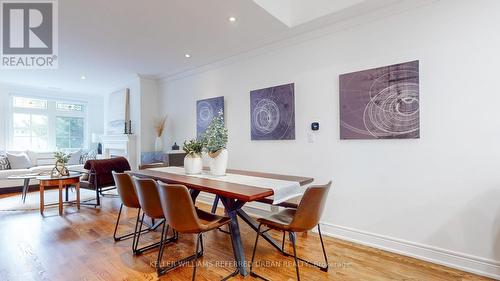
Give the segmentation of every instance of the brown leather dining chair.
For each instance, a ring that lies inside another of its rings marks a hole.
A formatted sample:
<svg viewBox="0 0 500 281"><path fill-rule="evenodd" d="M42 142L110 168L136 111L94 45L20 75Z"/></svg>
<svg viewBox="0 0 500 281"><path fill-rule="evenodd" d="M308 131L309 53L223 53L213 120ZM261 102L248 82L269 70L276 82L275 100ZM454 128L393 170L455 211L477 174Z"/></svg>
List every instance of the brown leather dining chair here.
<svg viewBox="0 0 500 281"><path fill-rule="evenodd" d="M182 185L171 185L158 182L157 188L159 193L164 214L170 226L180 233L197 234L195 254L177 261L170 265L165 267L161 267L161 263L163 254L163 246L160 246L160 250L158 254L157 265L157 270L158 276L163 275L176 268L194 259L194 264L192 280L196 279L197 259L203 255L203 233L216 229L231 222L229 217L221 216L206 212L195 207L187 187ZM237 270L221 280L226 280L238 274ZM162 234L161 244L164 244L164 235Z"/></svg>
<svg viewBox="0 0 500 281"><path fill-rule="evenodd" d="M328 272L328 261L322 237L319 221L323 212L327 196L332 183L331 180L328 184L321 186L310 186L305 192L299 204L297 209L288 208L264 218L258 218L259 225L251 260L250 269L250 274L254 277L265 280L269 280L253 272L253 265L259 237L270 230L274 229L283 232L283 239L281 252L286 256L294 257L294 261L296 270L297 280L300 280L298 260L302 261L319 268L324 272ZM316 225L317 227L325 261L325 266L321 266L317 264L297 257L296 244L296 233L299 232L311 231ZM284 248L286 232L289 232L289 236L293 247L293 255L287 253ZM261 231L263 225L268 229Z"/></svg>
<svg viewBox="0 0 500 281"><path fill-rule="evenodd" d="M166 229L166 235L168 235L169 227L168 223L165 222L165 218L155 181L151 179L143 179L134 177L134 184L140 206L141 206L143 213L140 222L139 229L136 228L134 237L133 248L134 254L137 255L154 248L160 247L167 242L172 242L177 241L178 236L175 230L173 232L173 236L165 241L160 241L138 249L138 247L143 225L145 215L153 219L163 220L162 239Z"/></svg>
<svg viewBox="0 0 500 281"><path fill-rule="evenodd" d="M135 235L135 231L131 233L125 234L121 236L117 237L117 233L118 227L120 221L122 210L124 206L128 208L137 209L137 216L136 220L135 229L137 229L139 223L140 217L141 208L133 183L132 179L129 174L123 173L118 173L114 171L112 173L117 190L122 203L121 203L115 227L113 237L115 241L120 241L131 237ZM144 232L149 231L147 228Z"/></svg>

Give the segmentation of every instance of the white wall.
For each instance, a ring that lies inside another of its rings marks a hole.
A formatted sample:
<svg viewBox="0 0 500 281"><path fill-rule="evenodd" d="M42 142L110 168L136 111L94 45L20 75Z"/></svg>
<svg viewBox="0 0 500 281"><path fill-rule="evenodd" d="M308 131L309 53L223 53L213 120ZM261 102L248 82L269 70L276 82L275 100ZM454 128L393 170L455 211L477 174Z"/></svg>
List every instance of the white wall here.
<svg viewBox="0 0 500 281"><path fill-rule="evenodd" d="M138 163L140 162L142 152L149 152L154 151L154 145L156 136L155 127L156 122L162 114L160 111L158 81L138 75L136 78L126 83L120 88L115 91L123 92L126 88L130 88L130 116L132 123L132 132L136 137L136 148ZM109 108L109 94L105 96L106 108ZM104 123L108 124L108 117L105 113Z"/></svg>
<svg viewBox="0 0 500 281"><path fill-rule="evenodd" d="M141 152L149 152L154 151L154 145L156 137L156 132L155 127L157 122L160 118L160 106L158 102L159 96L158 81L153 79L141 78Z"/></svg>
<svg viewBox="0 0 500 281"><path fill-rule="evenodd" d="M104 131L104 125L103 121L104 115L104 96L81 93L77 93L56 91L44 88L40 88L23 85L0 83L0 151L8 149L8 122L10 119L7 115L9 110L10 96L14 94L26 96L35 96L51 98L57 98L78 101L86 103L87 107L87 120L85 136L88 145L91 145L91 134L94 133L102 134Z"/></svg>
<svg viewBox="0 0 500 281"><path fill-rule="evenodd" d="M315 177L317 183L324 183L333 178L334 183L323 218L324 228L333 235L491 276L500 277L500 112L498 108L500 93L497 85L500 61L500 0L469 1L442 0L416 9L356 26L301 43L242 60L185 77L164 80L161 86L162 109L168 114L171 121L167 133L167 144L195 137L195 104L198 99L225 95L227 126L229 130L229 167ZM420 59L421 138L417 140L339 140L339 121L338 80L339 74L403 62ZM250 141L249 91L290 82L295 82L296 108L296 141ZM309 127L312 121L318 121L322 124L314 143L307 143Z"/></svg>

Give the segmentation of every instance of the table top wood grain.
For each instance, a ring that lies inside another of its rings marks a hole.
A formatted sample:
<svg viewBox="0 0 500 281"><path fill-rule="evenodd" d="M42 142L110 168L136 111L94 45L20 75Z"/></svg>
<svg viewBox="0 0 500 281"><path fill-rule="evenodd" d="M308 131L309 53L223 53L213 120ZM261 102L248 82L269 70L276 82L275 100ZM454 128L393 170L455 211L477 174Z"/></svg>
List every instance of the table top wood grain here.
<svg viewBox="0 0 500 281"><path fill-rule="evenodd" d="M187 175L182 175L155 170L145 169L145 170L132 171L128 173L136 177L149 178L172 184L181 184L185 185L189 188L222 196L247 202L259 200L273 195L273 191L271 186L269 189L240 184L232 183L216 180L199 178ZM258 177L273 179L298 182L302 186L313 182L313 178L296 176L274 174L230 169L228 169L227 173L244 175Z"/></svg>

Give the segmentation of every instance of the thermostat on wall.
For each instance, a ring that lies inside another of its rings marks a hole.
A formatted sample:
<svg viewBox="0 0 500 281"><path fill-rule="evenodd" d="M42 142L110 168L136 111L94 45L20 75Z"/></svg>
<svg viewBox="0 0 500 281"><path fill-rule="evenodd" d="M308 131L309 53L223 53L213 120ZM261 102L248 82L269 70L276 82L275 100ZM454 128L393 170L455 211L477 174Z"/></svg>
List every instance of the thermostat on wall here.
<svg viewBox="0 0 500 281"><path fill-rule="evenodd" d="M313 122L311 125L311 130L316 131L320 130L319 129L319 122Z"/></svg>

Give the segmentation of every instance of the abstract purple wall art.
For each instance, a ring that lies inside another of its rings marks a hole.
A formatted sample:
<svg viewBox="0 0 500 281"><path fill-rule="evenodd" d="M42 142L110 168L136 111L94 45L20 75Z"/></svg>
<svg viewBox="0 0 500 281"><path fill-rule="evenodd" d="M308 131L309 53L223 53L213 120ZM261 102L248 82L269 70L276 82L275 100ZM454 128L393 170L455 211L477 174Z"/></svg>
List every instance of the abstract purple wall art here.
<svg viewBox="0 0 500 281"><path fill-rule="evenodd" d="M419 106L419 61L413 61L394 65L356 72L340 75L340 139L411 139L420 137Z"/></svg>
<svg viewBox="0 0 500 281"><path fill-rule="evenodd" d="M251 91L250 93L251 113L251 140L291 140L295 139L295 112L294 83L284 85Z"/></svg>
<svg viewBox="0 0 500 281"><path fill-rule="evenodd" d="M197 101L197 113L196 111L197 117L197 138L200 139L205 133L207 128L211 122L214 117L216 116L221 109L224 113L224 97L224 96L207 99Z"/></svg>

